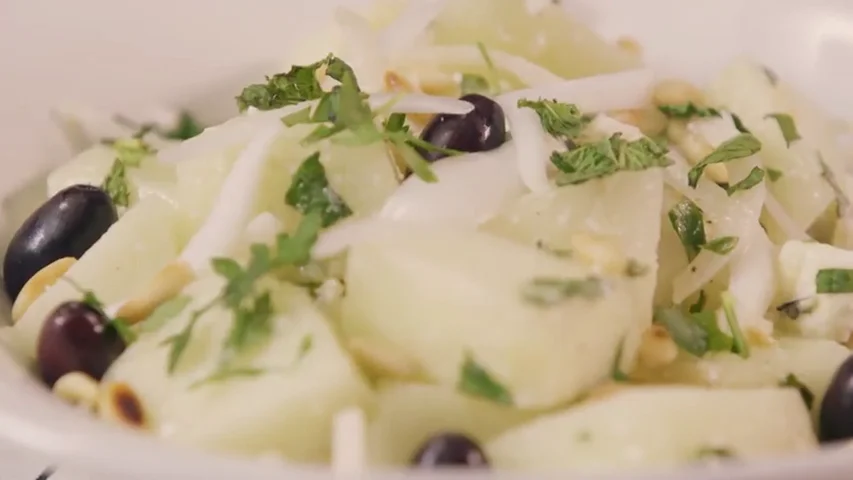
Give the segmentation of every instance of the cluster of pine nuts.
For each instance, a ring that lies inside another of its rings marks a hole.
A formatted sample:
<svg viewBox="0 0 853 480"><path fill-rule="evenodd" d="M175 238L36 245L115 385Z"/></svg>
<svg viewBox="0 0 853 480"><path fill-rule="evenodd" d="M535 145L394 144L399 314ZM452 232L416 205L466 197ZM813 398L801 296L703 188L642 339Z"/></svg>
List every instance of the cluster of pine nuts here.
<svg viewBox="0 0 853 480"><path fill-rule="evenodd" d="M146 413L139 398L127 384L120 382L108 382L100 383L89 375L81 372L71 372L60 378L54 385L52 390L54 395L70 404L74 405L94 414L103 419L114 423L134 428L145 428L149 423Z"/></svg>

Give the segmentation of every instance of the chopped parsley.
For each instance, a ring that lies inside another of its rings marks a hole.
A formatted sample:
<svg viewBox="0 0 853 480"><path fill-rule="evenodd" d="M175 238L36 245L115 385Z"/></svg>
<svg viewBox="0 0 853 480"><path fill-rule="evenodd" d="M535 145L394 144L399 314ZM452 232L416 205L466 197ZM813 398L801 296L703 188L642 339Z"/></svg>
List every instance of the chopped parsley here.
<svg viewBox="0 0 853 480"><path fill-rule="evenodd" d="M732 351L744 358L748 358L750 355L749 345L744 336L737 319L733 304L734 300L728 292L723 292L721 296L723 312L731 333L733 341Z"/></svg>
<svg viewBox="0 0 853 480"><path fill-rule="evenodd" d="M116 153L116 157L109 172L100 186L110 197L115 206L129 207L130 202L130 188L127 176L127 168L132 167L139 167L143 159L155 151L138 137L128 139L120 139L109 142Z"/></svg>
<svg viewBox="0 0 853 480"><path fill-rule="evenodd" d="M667 149L645 137L634 141L628 141L622 138L621 133L615 133L609 138L599 141L579 146L566 152L552 152L551 161L561 172L557 179L557 185L579 184L592 179L605 177L623 171L640 171L657 167L668 167L672 162L667 156Z"/></svg>
<svg viewBox="0 0 853 480"><path fill-rule="evenodd" d="M301 66L293 66L287 73L280 73L266 78L266 83L250 85L244 88L240 95L236 98L238 106L241 112L251 106L260 110L269 110L320 98L325 94L318 79L318 71L324 66L326 76L340 81L345 72L353 73L351 68L335 56L330 55L322 60L309 65Z"/></svg>
<svg viewBox="0 0 853 480"><path fill-rule="evenodd" d="M178 295L159 305L144 322L139 325L142 332L152 332L157 330L170 320L178 316L191 302L191 297L184 295Z"/></svg>
<svg viewBox="0 0 853 480"><path fill-rule="evenodd" d="M815 280L817 294L840 294L853 293L853 269L822 269L817 272Z"/></svg>
<svg viewBox="0 0 853 480"><path fill-rule="evenodd" d="M707 300L706 295L704 290L700 290L697 300L694 304L690 305L688 310L690 314L698 313L704 310Z"/></svg>
<svg viewBox="0 0 853 480"><path fill-rule="evenodd" d="M459 391L472 396L484 398L497 403L508 405L513 405L512 395L507 388L491 376L485 369L474 360L470 352L466 352L460 371L460 378L457 387Z"/></svg>
<svg viewBox="0 0 853 480"><path fill-rule="evenodd" d="M286 266L302 266L310 262L310 252L322 227L322 218L320 212L308 212L303 218L293 235L279 234L274 247L262 244L251 245L249 260L245 268L231 258L216 258L212 260L213 270L225 279L226 283L219 295L204 307L194 312L182 331L165 340L162 344L170 346L168 365L169 374L174 371L188 344L197 320L211 308L221 303L233 313L233 321L224 345L225 358L220 368L228 370L233 367L227 362L235 355L266 341L271 332L272 306L269 292L257 292L256 282L275 269Z"/></svg>
<svg viewBox="0 0 853 480"><path fill-rule="evenodd" d="M491 89L488 80L481 75L465 73L461 77L460 87L462 95L473 94L485 94L489 93Z"/></svg>
<svg viewBox="0 0 853 480"><path fill-rule="evenodd" d="M726 189L727 195L730 196L739 191L744 191L752 188L762 182L765 176L765 171L758 167L753 167L746 177L732 185L729 185Z"/></svg>
<svg viewBox="0 0 853 480"><path fill-rule="evenodd" d="M113 318L108 321L108 326L114 330L120 337L126 345L130 345L137 340L138 336L136 332L130 324L125 320L121 318Z"/></svg>
<svg viewBox="0 0 853 480"><path fill-rule="evenodd" d="M194 389L207 384L221 382L237 378L241 378L245 379L252 378L262 375L267 372L263 369L252 367L226 367L218 369L208 376L191 384L188 389Z"/></svg>
<svg viewBox="0 0 853 480"><path fill-rule="evenodd" d="M548 307L556 305L572 298L596 299L602 296L604 292L603 282L597 277L590 276L582 279L549 277L536 277L522 287L521 292L522 298L527 302L538 307Z"/></svg>
<svg viewBox="0 0 853 480"><path fill-rule="evenodd" d="M107 320L107 328L111 329L121 338L125 345L129 345L137 340L137 334L129 323L125 319L119 318L111 318L106 315L104 304L93 291L82 287L75 281L69 277L60 277L68 284L82 295L81 302L98 311Z"/></svg>
<svg viewBox="0 0 853 480"><path fill-rule="evenodd" d="M190 114L184 111L180 113L177 125L173 129L164 131L163 130L162 135L167 138L177 140L186 140L194 137L202 133L204 129L198 121Z"/></svg>
<svg viewBox="0 0 853 480"><path fill-rule="evenodd" d="M710 351L731 351L733 346L733 339L719 328L716 318L713 312L706 311L686 314L677 309L658 309L654 316L654 322L664 327L678 346L685 351L695 356L700 357Z"/></svg>
<svg viewBox="0 0 853 480"><path fill-rule="evenodd" d="M352 211L334 190L330 186L323 166L319 159L320 153L316 152L303 161L293 177L291 185L286 194L285 200L287 204L292 206L302 213L313 211L321 212L322 217L322 227L328 227L341 219L351 215Z"/></svg>
<svg viewBox="0 0 853 480"><path fill-rule="evenodd" d="M657 108L669 118L688 119L695 117L703 118L708 117L719 117L721 113L717 109L698 106L691 102L683 104L671 105L662 105Z"/></svg>
<svg viewBox="0 0 853 480"><path fill-rule="evenodd" d="M802 139L796 127L796 125L791 115L783 113L773 113L765 116L764 119L771 118L776 120L787 146L790 147L791 144L797 140Z"/></svg>
<svg viewBox="0 0 853 480"><path fill-rule="evenodd" d="M563 141L570 141L579 135L589 122L589 119L582 115L579 109L573 104L564 103L553 100L548 100L540 99L536 101L532 101L527 99L520 99L517 103L518 108L530 108L538 115L541 124L544 130L550 135Z"/></svg>
<svg viewBox="0 0 853 480"><path fill-rule="evenodd" d="M836 206L837 215L841 217L846 215L850 208L851 202L836 179L834 174L826 163L819 151L817 151L817 157L821 170L821 175L835 194L837 207Z"/></svg>
<svg viewBox="0 0 853 480"><path fill-rule="evenodd" d="M623 337L618 346L615 354L613 364L611 368L611 377L613 381L618 382L629 382L629 377L626 373L622 371L621 366L624 351L625 337Z"/></svg>
<svg viewBox="0 0 853 480"><path fill-rule="evenodd" d="M704 226L704 222L703 213L699 206L688 199L683 199L672 208L668 213L669 220L673 228L684 248L690 262L699 254L701 247L707 242Z"/></svg>
<svg viewBox="0 0 853 480"><path fill-rule="evenodd" d="M789 373L786 378L779 382L779 387L789 387L796 388L800 394L807 409L811 411L815 397L811 390L796 377L793 373Z"/></svg>
<svg viewBox="0 0 853 480"><path fill-rule="evenodd" d="M767 167L769 168L765 168L768 179L772 182L775 182L780 179L783 175L782 171L772 168Z"/></svg>
<svg viewBox="0 0 853 480"><path fill-rule="evenodd" d="M751 156L761 150L761 143L752 134L741 133L735 137L726 141L721 144L710 154L692 168L688 173L688 182L691 187L696 188L698 182L704 171L709 165L728 162L734 160Z"/></svg>
<svg viewBox="0 0 853 480"><path fill-rule="evenodd" d="M732 236L724 236L712 240L701 246L702 249L708 250L720 255L726 255L735 249L739 241L738 237Z"/></svg>

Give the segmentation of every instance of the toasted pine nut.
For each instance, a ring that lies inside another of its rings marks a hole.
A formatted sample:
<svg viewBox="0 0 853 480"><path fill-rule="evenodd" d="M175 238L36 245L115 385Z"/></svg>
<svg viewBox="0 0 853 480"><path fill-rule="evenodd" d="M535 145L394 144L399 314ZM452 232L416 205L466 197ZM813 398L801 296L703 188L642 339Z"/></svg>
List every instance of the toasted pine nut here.
<svg viewBox="0 0 853 480"><path fill-rule="evenodd" d="M748 327L744 329L747 342L752 345L761 346L772 346L776 343L771 335L754 327Z"/></svg>
<svg viewBox="0 0 853 480"><path fill-rule="evenodd" d="M373 375L379 377L389 377L397 379L414 379L420 377L421 369L416 363L392 347L385 346L374 340L360 337L356 337L348 339L347 346L349 351L360 365Z"/></svg>
<svg viewBox="0 0 853 480"><path fill-rule="evenodd" d="M118 311L116 316L121 318L131 324L141 321L148 317L159 305L178 294L181 290L195 278L194 273L190 267L185 262L173 262L164 267L149 284L144 293L124 303Z"/></svg>
<svg viewBox="0 0 853 480"><path fill-rule="evenodd" d="M621 36L616 41L616 45L623 50L636 56L642 56L643 52L642 46L638 42L637 40L631 37L625 36Z"/></svg>
<svg viewBox="0 0 853 480"><path fill-rule="evenodd" d="M660 82L654 87L652 95L653 101L656 105L680 105L690 103L701 106L705 106L705 97L701 90L689 83L682 80L668 79Z"/></svg>
<svg viewBox="0 0 853 480"><path fill-rule="evenodd" d="M641 109L623 110L610 112L609 115L616 120L638 127L644 135L654 137L666 131L667 127L668 119L663 113L656 109L648 108Z"/></svg>
<svg viewBox="0 0 853 480"><path fill-rule="evenodd" d="M106 420L134 428L144 428L148 426L150 422L140 400L128 384L120 382L111 382L103 385L98 393L97 402L97 410L98 416Z"/></svg>
<svg viewBox="0 0 853 480"><path fill-rule="evenodd" d="M638 362L645 367L650 368L657 368L665 366L673 362L678 357L678 348L667 330L659 325L652 325L642 334L640 346L638 352Z"/></svg>
<svg viewBox="0 0 853 480"><path fill-rule="evenodd" d="M39 271L28 280L20 292L13 305L11 315L12 321L16 322L25 314L27 310L48 287L53 285L56 281L64 275L71 266L75 264L76 259L72 257L63 257L46 266Z"/></svg>
<svg viewBox="0 0 853 480"><path fill-rule="evenodd" d="M99 392L99 385L97 381L90 376L81 372L76 371L63 375L54 385L52 391L55 395L73 405L80 406L90 411L94 411L97 403Z"/></svg>
<svg viewBox="0 0 853 480"><path fill-rule="evenodd" d="M694 165L700 162L714 151L713 147L706 141L702 138L690 132L682 122L673 121L669 123L667 130L668 137L678 148L689 162ZM705 172L709 178L718 183L728 183L729 179L727 169L724 163L716 163L707 166Z"/></svg>

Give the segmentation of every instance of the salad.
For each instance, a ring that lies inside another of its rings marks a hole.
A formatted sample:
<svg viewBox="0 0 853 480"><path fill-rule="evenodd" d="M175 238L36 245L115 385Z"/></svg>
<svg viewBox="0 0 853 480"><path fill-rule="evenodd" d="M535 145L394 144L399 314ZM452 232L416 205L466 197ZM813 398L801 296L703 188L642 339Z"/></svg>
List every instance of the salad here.
<svg viewBox="0 0 853 480"><path fill-rule="evenodd" d="M642 47L629 38L607 43L552 2L532 10L522 0L456 0L452 2L383 1L365 16L341 7L336 16L339 45L237 91L233 118L206 126L184 111L151 120L68 110L56 116L78 154L47 176L47 199L14 233L3 262L4 285L14 305L3 339L53 394L108 422L171 442L229 454L326 464L347 474L375 467L598 471L653 469L800 454L853 437L853 216L848 124L826 115L763 64L737 58L704 86L659 76L642 64Z"/></svg>

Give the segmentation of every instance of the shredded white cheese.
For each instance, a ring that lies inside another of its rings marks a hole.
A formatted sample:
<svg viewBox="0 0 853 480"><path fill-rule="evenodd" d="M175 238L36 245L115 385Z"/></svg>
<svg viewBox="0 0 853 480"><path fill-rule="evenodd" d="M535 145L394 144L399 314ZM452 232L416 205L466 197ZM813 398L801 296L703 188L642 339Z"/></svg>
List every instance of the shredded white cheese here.
<svg viewBox="0 0 853 480"><path fill-rule="evenodd" d="M351 477L361 474L364 470L366 465L366 422L364 412L359 407L349 407L336 414L333 421L332 444L332 469L335 475Z"/></svg>

